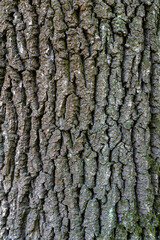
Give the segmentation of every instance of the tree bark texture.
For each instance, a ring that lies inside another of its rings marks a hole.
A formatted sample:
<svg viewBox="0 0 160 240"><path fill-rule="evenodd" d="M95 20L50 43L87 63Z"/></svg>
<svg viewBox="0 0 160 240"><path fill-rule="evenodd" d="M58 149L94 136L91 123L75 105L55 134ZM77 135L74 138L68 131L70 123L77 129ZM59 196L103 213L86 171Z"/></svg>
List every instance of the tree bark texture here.
<svg viewBox="0 0 160 240"><path fill-rule="evenodd" d="M160 239L160 185L159 181L160 151L160 22L160 0L0 0L0 7L0 240L122 240L155 240Z"/></svg>

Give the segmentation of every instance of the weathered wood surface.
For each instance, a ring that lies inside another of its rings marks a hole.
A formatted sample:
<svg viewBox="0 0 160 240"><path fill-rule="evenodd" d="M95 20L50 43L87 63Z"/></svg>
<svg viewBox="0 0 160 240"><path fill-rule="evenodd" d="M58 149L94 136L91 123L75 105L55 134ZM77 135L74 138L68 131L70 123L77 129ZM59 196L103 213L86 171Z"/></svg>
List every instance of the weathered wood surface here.
<svg viewBox="0 0 160 240"><path fill-rule="evenodd" d="M160 240L160 230L159 226L160 214L159 176L160 154L160 4L158 0L20 0L0 0L0 162L0 240L7 240L114 240Z"/></svg>

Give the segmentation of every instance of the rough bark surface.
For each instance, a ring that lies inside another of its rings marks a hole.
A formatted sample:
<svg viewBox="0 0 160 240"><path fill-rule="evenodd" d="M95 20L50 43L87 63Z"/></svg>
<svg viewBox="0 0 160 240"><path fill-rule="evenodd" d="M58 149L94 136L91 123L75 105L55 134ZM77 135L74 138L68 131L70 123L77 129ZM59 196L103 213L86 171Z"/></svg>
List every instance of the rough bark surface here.
<svg viewBox="0 0 160 240"><path fill-rule="evenodd" d="M160 0L18 0L0 0L0 162L0 240L7 240L114 240L155 240L160 239L160 185L159 181L160 153L160 22Z"/></svg>

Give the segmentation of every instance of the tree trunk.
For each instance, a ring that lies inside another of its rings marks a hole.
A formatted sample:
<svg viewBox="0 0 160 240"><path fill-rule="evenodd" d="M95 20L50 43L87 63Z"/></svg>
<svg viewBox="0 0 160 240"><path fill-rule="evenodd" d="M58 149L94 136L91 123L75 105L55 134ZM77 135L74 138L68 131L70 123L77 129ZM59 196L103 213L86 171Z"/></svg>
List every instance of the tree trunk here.
<svg viewBox="0 0 160 240"><path fill-rule="evenodd" d="M160 23L160 0L0 0L0 7L0 156L0 240L107 240L155 240L160 239L160 193L159 175L160 157Z"/></svg>

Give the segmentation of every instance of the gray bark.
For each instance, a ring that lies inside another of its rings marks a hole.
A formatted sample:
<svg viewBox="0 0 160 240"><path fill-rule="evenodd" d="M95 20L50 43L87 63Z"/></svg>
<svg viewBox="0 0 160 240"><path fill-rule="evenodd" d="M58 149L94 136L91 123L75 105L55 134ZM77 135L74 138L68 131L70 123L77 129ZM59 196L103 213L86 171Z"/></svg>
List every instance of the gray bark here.
<svg viewBox="0 0 160 240"><path fill-rule="evenodd" d="M159 182L160 152L160 22L160 0L0 0L0 7L0 240L107 240L160 240L160 186Z"/></svg>

